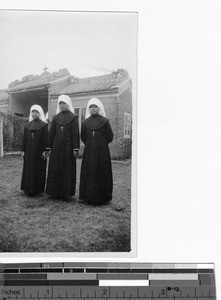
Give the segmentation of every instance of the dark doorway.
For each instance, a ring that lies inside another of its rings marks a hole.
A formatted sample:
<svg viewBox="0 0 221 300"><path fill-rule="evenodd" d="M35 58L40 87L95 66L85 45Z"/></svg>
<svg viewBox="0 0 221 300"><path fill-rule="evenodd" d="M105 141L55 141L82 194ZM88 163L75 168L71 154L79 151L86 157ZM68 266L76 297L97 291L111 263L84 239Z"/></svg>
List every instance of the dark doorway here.
<svg viewBox="0 0 221 300"><path fill-rule="evenodd" d="M49 88L45 87L43 88L31 90L12 93L11 94L11 112L14 114L19 115L24 117L28 117L30 112L30 109L32 105L37 104L41 106L45 114L48 112L48 89Z"/></svg>

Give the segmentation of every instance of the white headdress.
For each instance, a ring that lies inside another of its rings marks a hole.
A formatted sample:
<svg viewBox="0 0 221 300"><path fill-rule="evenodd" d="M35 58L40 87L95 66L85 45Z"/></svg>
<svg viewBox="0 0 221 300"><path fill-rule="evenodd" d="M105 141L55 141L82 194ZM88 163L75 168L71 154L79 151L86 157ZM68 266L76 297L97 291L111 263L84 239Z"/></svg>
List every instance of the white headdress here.
<svg viewBox="0 0 221 300"><path fill-rule="evenodd" d="M37 110L39 113L40 114L39 119L45 122L46 122L46 120L42 107L38 105L35 105L31 106L30 110L29 121L32 121L33 120L32 113L30 113L34 110Z"/></svg>
<svg viewBox="0 0 221 300"><path fill-rule="evenodd" d="M73 110L72 102L69 96L65 95L60 95L58 98L57 108L56 110L56 114L60 113L61 111L59 105L59 104L61 101L66 103L67 105L68 103L69 109L73 114L74 112L74 108Z"/></svg>
<svg viewBox="0 0 221 300"><path fill-rule="evenodd" d="M99 114L102 116L106 117L106 116L105 112L104 107L100 100L96 98L91 98L88 102L86 112L85 118L86 118L90 117L91 113L90 115L90 111L89 109L90 105L94 105L98 106L99 110Z"/></svg>

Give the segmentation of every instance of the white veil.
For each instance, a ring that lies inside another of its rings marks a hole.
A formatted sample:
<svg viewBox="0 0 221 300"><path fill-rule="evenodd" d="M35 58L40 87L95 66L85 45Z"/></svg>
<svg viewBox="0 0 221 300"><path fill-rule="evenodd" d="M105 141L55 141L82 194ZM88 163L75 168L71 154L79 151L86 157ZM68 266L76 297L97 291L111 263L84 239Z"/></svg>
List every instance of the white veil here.
<svg viewBox="0 0 221 300"><path fill-rule="evenodd" d="M69 109L73 114L74 112L74 108L73 110L72 102L69 96L65 95L60 95L58 98L57 108L56 110L56 114L60 113L61 111L59 105L60 102L62 101L66 103L67 105L68 103Z"/></svg>
<svg viewBox="0 0 221 300"><path fill-rule="evenodd" d="M85 119L89 117L90 117L91 114L90 113L89 107L94 104L94 105L98 106L99 110L99 114L102 116L106 117L106 116L105 112L104 107L100 100L96 98L91 98L88 102L86 112Z"/></svg>
<svg viewBox="0 0 221 300"><path fill-rule="evenodd" d="M39 113L40 114L39 119L47 123L46 120L42 107L40 105L36 105L36 104L32 106L31 106L30 110L29 121L32 121L33 119L31 112L34 110L37 110Z"/></svg>

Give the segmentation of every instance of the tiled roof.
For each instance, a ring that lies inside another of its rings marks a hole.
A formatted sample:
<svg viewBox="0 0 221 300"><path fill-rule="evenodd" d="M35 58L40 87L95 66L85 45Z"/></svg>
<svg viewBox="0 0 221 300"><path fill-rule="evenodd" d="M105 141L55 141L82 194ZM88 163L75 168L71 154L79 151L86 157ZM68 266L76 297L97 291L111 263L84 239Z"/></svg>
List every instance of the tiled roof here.
<svg viewBox="0 0 221 300"><path fill-rule="evenodd" d="M0 102L5 102L7 99L8 101L9 95L6 90L0 90Z"/></svg>
<svg viewBox="0 0 221 300"><path fill-rule="evenodd" d="M115 72L111 74L93 77L85 78L73 78L72 76L72 83L70 83L66 86L58 91L53 91L53 89L51 95L70 94L76 94L89 93L107 91L112 91L117 88L123 83L129 79L128 74L127 72L123 70L123 72Z"/></svg>
<svg viewBox="0 0 221 300"><path fill-rule="evenodd" d="M12 92L21 91L23 90L35 88L42 87L46 86L47 83L49 83L49 81L43 80L34 80L34 81L22 83L17 86L9 88L9 91Z"/></svg>
<svg viewBox="0 0 221 300"><path fill-rule="evenodd" d="M9 92L13 92L38 88L43 88L49 85L53 84L58 81L66 79L70 77L70 74L67 69L62 69L58 71L60 72L54 72L52 73L44 71L41 75L37 75L33 76L34 75L28 75L24 77L21 81L17 80L13 82L9 85Z"/></svg>
<svg viewBox="0 0 221 300"><path fill-rule="evenodd" d="M123 83L129 79L127 71L123 69L119 69L116 71L114 71L110 74L99 76L84 78L78 78L70 75L67 69L62 69L58 72L50 73L45 71L39 76L28 75L24 77L21 81L17 80L10 84L8 89L9 93L16 92L27 91L33 89L42 88L50 86L50 95L71 94L80 94L98 92L112 91L117 88ZM56 85L56 82L61 82L62 80L64 84L62 89L60 85Z"/></svg>

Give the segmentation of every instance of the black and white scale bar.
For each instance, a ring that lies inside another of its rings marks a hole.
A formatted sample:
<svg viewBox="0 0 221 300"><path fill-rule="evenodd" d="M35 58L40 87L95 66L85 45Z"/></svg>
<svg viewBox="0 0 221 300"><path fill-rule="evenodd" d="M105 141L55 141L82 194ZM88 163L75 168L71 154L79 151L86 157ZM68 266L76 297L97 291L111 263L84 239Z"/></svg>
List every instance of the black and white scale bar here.
<svg viewBox="0 0 221 300"><path fill-rule="evenodd" d="M190 298L199 300L201 297L205 300L210 299L216 299L215 279L214 264L210 263L206 264L162 264L156 263L152 264L146 263L72 263L68 263L0 264L0 274L1 296L3 299L12 298L34 299L35 298L72 298L92 298L92 300L99 298L125 298L125 300L131 300L131 298L145 300L143 299L154 298L181 299Z"/></svg>

